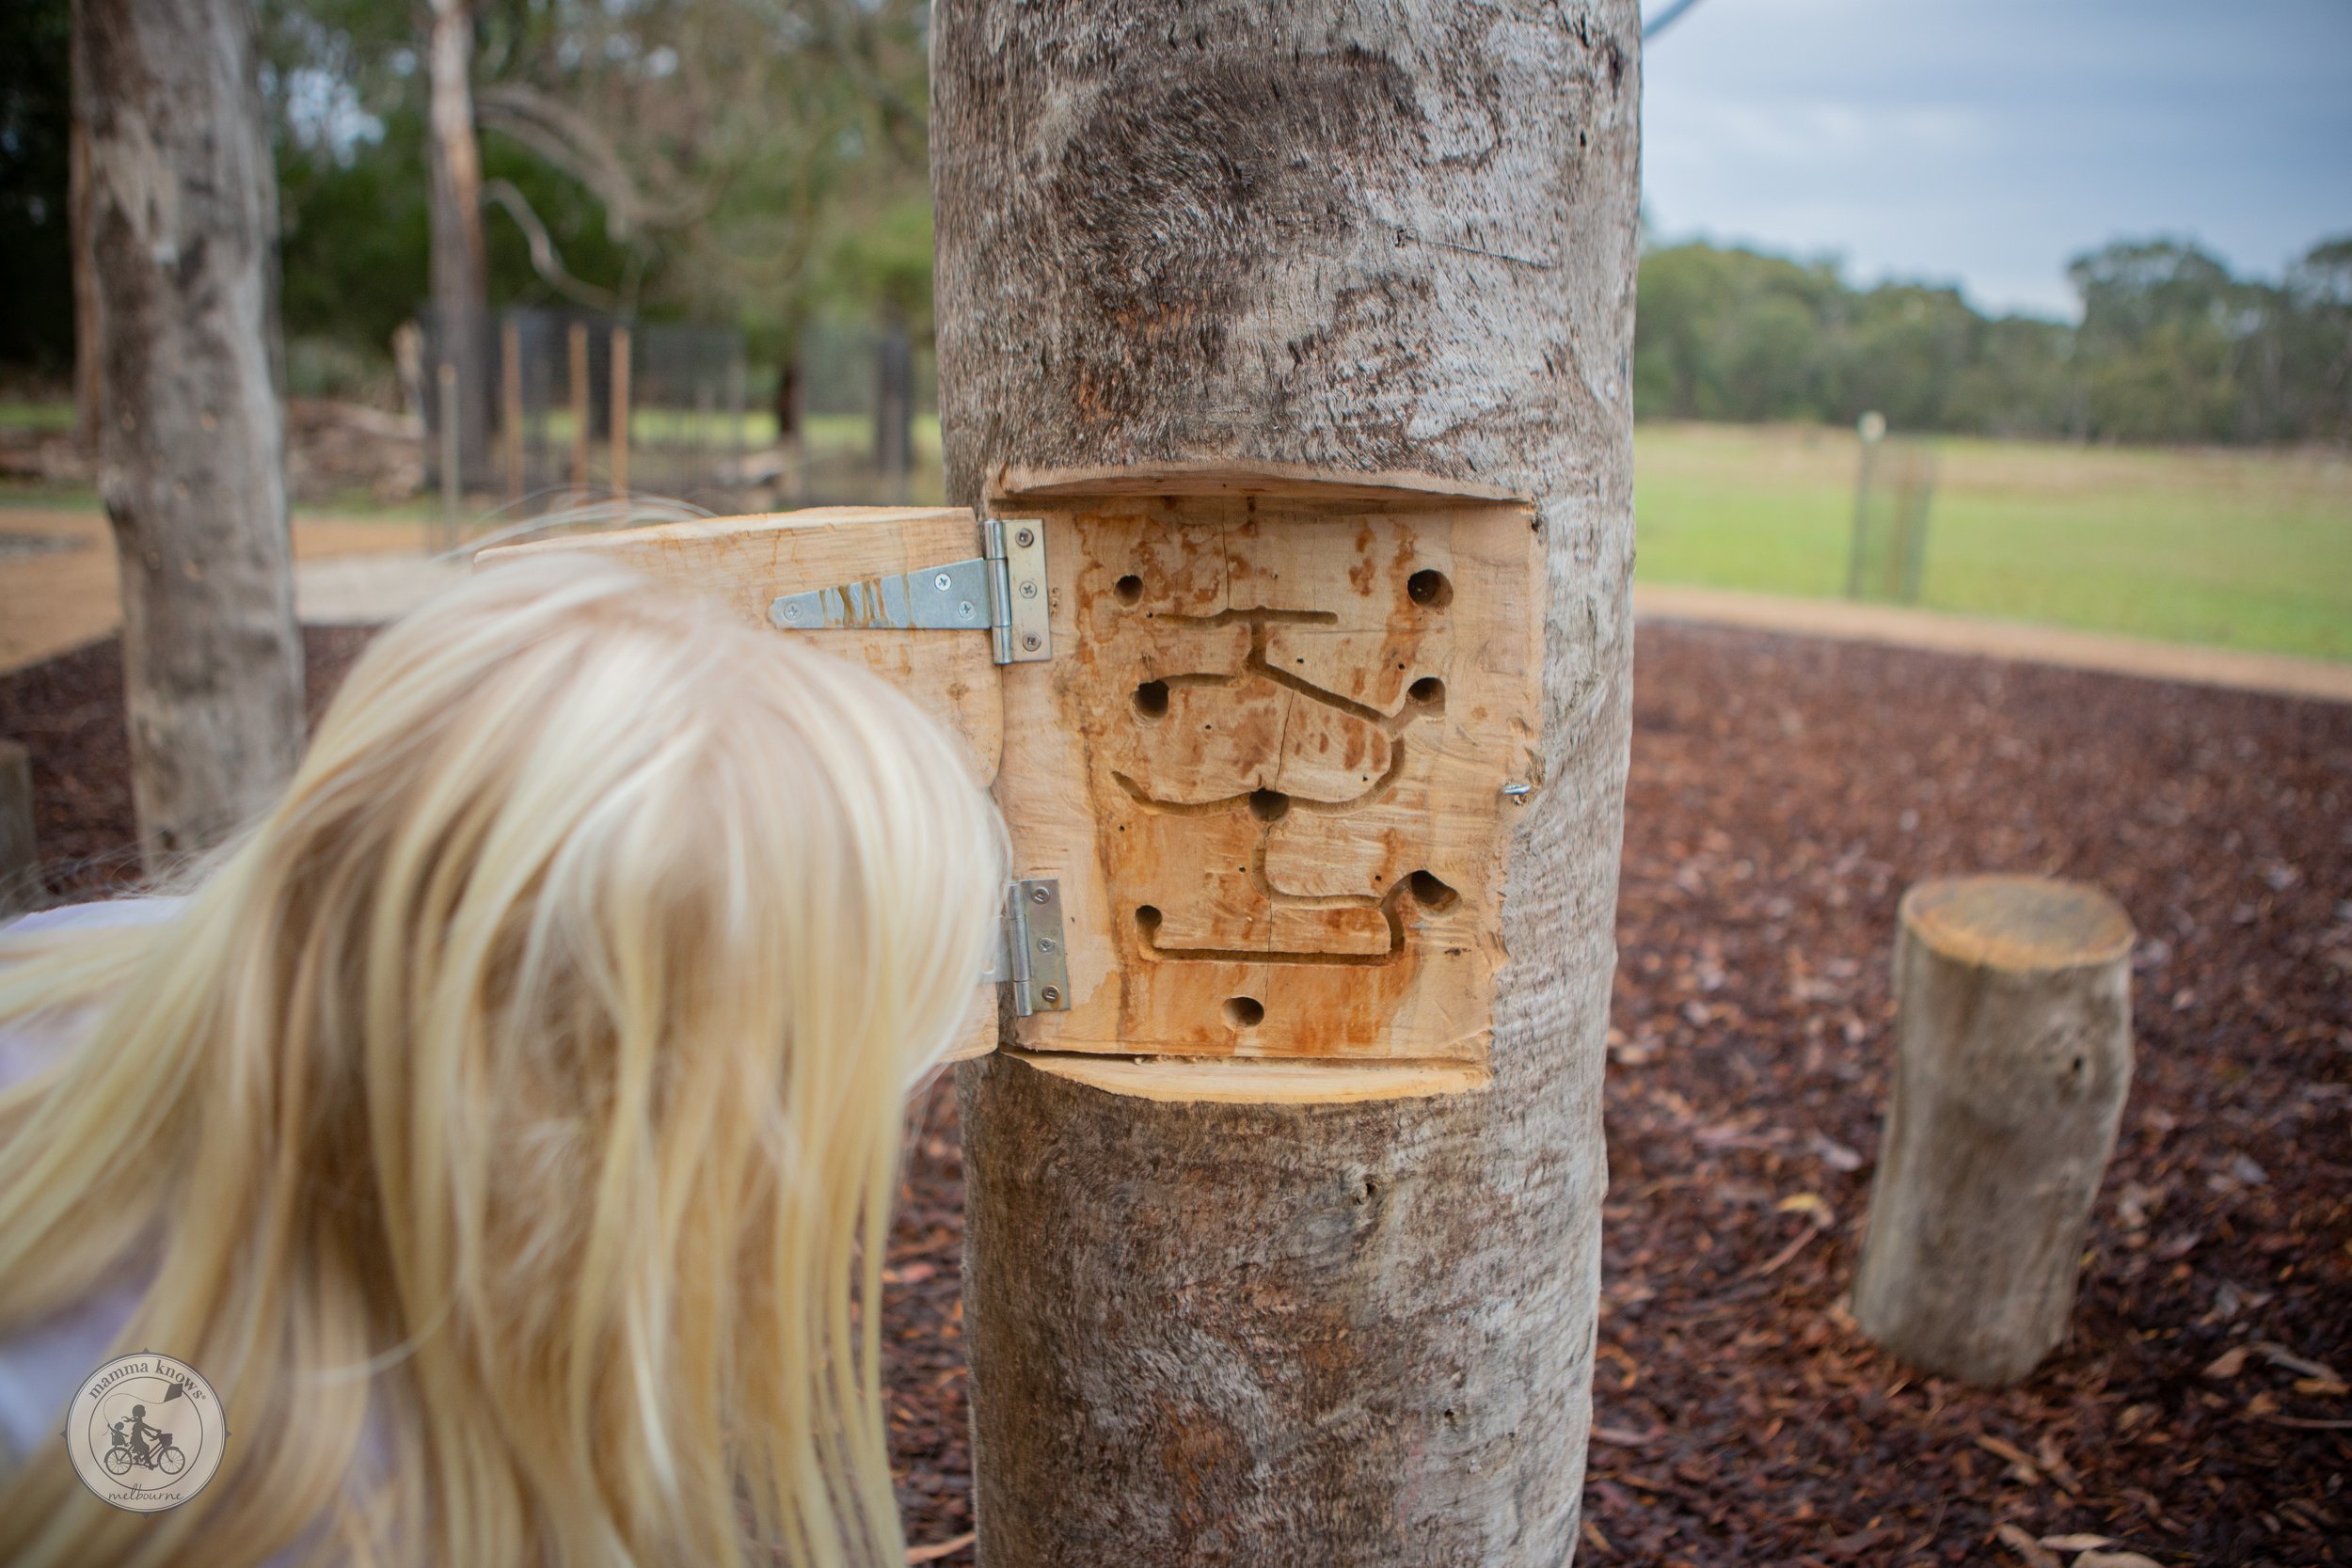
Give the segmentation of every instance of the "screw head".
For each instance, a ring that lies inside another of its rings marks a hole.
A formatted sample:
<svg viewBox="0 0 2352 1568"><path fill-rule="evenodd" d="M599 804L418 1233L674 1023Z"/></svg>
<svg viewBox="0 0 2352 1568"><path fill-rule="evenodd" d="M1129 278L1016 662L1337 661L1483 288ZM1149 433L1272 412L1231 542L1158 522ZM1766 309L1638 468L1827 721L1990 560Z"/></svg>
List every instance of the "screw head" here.
<svg viewBox="0 0 2352 1568"><path fill-rule="evenodd" d="M936 588L942 591L946 591L951 586L952 578L948 573L941 572L935 576L934 582Z"/></svg>
<svg viewBox="0 0 2352 1568"><path fill-rule="evenodd" d="M1050 938L1040 938L1037 942L1038 949L1043 953L1053 953L1056 949L1056 942Z"/></svg>
<svg viewBox="0 0 2352 1568"><path fill-rule="evenodd" d="M1025 548L1030 546L1035 542L1035 534L1033 529L1024 528L1016 531L1015 539L1016 545Z"/></svg>
<svg viewBox="0 0 2352 1568"><path fill-rule="evenodd" d="M1024 580L1021 585L1020 590L1021 596L1026 599L1034 599L1037 594L1037 583L1033 580Z"/></svg>
<svg viewBox="0 0 2352 1568"><path fill-rule="evenodd" d="M789 621L796 621L800 618L801 610L800 606L787 604L783 610L784 618Z"/></svg>
<svg viewBox="0 0 2352 1568"><path fill-rule="evenodd" d="M1043 1002L1049 1005L1057 1005L1060 1000L1060 992L1058 987L1048 985L1041 989L1041 997Z"/></svg>
<svg viewBox="0 0 2352 1568"><path fill-rule="evenodd" d="M1038 650L1041 645L1041 640L1036 633L1025 634L1023 640L1024 650L1033 652Z"/></svg>
<svg viewBox="0 0 2352 1568"><path fill-rule="evenodd" d="M965 620L971 620L975 613L975 608L972 601L960 601L958 608L959 618Z"/></svg>
<svg viewBox="0 0 2352 1568"><path fill-rule="evenodd" d="M1049 901L1051 896L1047 889L1041 887L1033 888L1030 895L1033 903L1043 904Z"/></svg>

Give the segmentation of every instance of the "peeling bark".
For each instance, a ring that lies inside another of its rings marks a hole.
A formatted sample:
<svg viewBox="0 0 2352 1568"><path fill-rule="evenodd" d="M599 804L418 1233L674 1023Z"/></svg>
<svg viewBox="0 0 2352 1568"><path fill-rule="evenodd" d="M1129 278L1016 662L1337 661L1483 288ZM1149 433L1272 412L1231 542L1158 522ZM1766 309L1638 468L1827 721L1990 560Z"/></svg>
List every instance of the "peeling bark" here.
<svg viewBox="0 0 2352 1568"><path fill-rule="evenodd" d="M1638 190L1638 18L1634 6L1370 8L1240 0L1153 7L978 0L942 7L933 26L934 161L946 462L951 499L977 504L997 469L1221 459L1431 473L1506 487L1534 502L1549 578L1541 778L1510 845L1489 1089L1355 1104L1262 1105L1140 1100L1050 1075L1002 1053L960 1069L967 1158L975 1439L981 1562L994 1568L1316 1563L1391 1568L1565 1563L1577 1541L1599 1266L1600 1093L1629 721L1632 532L1629 367Z"/></svg>

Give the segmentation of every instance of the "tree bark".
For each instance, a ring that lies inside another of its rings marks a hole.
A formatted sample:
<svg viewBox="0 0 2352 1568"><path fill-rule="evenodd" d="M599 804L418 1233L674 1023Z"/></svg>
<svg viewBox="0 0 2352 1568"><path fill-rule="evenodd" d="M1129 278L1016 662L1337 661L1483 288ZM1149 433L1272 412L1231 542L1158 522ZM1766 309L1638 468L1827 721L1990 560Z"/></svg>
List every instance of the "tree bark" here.
<svg viewBox="0 0 2352 1568"><path fill-rule="evenodd" d="M430 177L430 283L435 319L434 349L440 362L455 367L461 479L468 487L489 483L490 377L487 343L486 256L481 212L481 167L470 80L473 37L469 0L427 0L425 50L429 83L428 155Z"/></svg>
<svg viewBox="0 0 2352 1568"><path fill-rule="evenodd" d="M99 485L119 548L135 808L150 866L215 843L272 799L296 764L303 738L301 647L294 620L284 477L276 251L278 196L260 96L257 17L244 0L78 0L73 15L85 71L73 88L89 140L90 209L85 256L100 297L103 398Z"/></svg>
<svg viewBox="0 0 2352 1568"><path fill-rule="evenodd" d="M1903 897L1896 952L1897 1065L1883 1148L1852 1295L1856 1322L1895 1354L1923 1368L1992 1386L2022 1379L2064 1338L2073 1307L2085 1224L2116 1138L2131 1072L2128 970L2133 930L2122 909L2096 888L2033 878L1986 877L1925 881Z"/></svg>
<svg viewBox="0 0 2352 1568"><path fill-rule="evenodd" d="M977 504L998 469L1248 459L1346 470L1419 470L1505 488L1534 503L1549 601L1539 783L1512 832L1486 1089L1348 1103L1253 1104L1113 1093L1002 1053L959 1069L967 1157L967 1257L980 1561L990 1568L1345 1563L1354 1568L1494 1568L1567 1562L1577 1541L1599 1269L1600 1094L1629 722L1632 536L1629 359L1637 238L1639 15L1630 0L1512 14L1448 3L1371 11L1327 0L1168 5L974 0L940 8L933 25L933 146L946 456L950 499Z"/></svg>

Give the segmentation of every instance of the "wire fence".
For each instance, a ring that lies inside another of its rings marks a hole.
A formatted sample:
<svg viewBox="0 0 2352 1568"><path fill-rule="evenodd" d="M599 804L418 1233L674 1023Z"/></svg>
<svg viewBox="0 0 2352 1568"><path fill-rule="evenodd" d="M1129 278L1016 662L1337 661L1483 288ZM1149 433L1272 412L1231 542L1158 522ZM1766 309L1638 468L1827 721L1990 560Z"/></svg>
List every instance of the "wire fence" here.
<svg viewBox="0 0 2352 1568"><path fill-rule="evenodd" d="M812 503L933 501L940 497L934 370L930 349L900 327L824 322L804 328L790 365L752 372L741 335L732 329L662 324L632 325L557 308L497 311L486 323L485 361L470 376L445 343L430 310L420 314L415 363L404 371L412 404L424 413L426 483L439 490L452 523L494 493L508 518L533 515L615 496L660 496L718 514Z"/></svg>

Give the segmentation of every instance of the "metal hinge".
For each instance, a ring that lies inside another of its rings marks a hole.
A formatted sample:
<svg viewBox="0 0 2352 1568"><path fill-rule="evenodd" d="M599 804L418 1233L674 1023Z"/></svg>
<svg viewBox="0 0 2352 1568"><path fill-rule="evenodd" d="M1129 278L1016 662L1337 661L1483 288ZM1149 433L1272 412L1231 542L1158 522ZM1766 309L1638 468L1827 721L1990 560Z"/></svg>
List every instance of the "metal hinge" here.
<svg viewBox="0 0 2352 1568"><path fill-rule="evenodd" d="M1042 525L1038 519L982 518L984 553L981 557L778 597L770 605L769 619L780 629L865 628L879 629L989 629L995 664L1050 659L1050 620Z"/></svg>
<svg viewBox="0 0 2352 1568"><path fill-rule="evenodd" d="M1009 884L1001 933L1001 944L981 976L982 982L1009 985L1015 1012L1024 1018L1039 1012L1065 1010L1068 1006L1068 972L1057 879L1024 879Z"/></svg>

